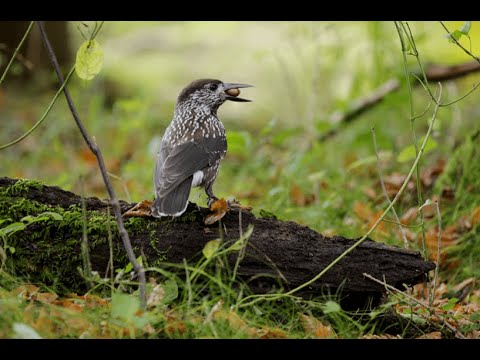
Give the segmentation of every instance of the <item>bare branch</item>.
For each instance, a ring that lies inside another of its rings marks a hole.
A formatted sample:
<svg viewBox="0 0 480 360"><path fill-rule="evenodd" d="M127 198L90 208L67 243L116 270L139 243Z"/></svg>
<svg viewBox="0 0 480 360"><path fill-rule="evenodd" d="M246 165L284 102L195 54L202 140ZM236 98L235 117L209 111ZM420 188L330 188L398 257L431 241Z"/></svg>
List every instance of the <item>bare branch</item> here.
<svg viewBox="0 0 480 360"><path fill-rule="evenodd" d="M68 90L66 86L63 89L68 105L76 123L86 143L94 155L96 156L103 179L110 198L110 202L113 208L119 231L121 237L130 262L131 262L140 282L140 300L143 309L146 305L146 293L145 295L146 283L144 269L137 261L130 242L129 236L124 226L119 202L109 179L102 154L98 146L90 137L78 114ZM50 43L42 21L37 21L41 36L48 54L56 73L60 83L63 87L64 79L60 67L53 49Z"/></svg>

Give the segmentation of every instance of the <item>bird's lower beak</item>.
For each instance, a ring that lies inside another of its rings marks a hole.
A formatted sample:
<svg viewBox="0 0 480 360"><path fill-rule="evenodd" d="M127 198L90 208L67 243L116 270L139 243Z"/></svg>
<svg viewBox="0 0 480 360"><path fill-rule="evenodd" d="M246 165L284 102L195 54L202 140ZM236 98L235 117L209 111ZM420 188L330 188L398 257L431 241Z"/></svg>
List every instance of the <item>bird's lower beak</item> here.
<svg viewBox="0 0 480 360"><path fill-rule="evenodd" d="M238 97L238 95L240 93L239 89L237 95L232 95L232 94L231 90L230 93L228 90L243 88L253 87L252 85L235 83L224 83L224 90L227 95L227 99L232 101L241 102L251 102L252 100L242 98Z"/></svg>

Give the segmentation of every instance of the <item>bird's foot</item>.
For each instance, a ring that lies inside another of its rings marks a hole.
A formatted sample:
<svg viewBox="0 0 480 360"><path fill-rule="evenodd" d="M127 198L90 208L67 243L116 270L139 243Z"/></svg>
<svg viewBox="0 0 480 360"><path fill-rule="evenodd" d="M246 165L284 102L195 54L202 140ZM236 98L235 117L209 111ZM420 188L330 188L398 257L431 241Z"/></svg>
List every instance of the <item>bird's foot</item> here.
<svg viewBox="0 0 480 360"><path fill-rule="evenodd" d="M213 196L209 196L207 200L207 204L209 208L211 208L215 202L219 201L219 199L215 196L211 195Z"/></svg>
<svg viewBox="0 0 480 360"><path fill-rule="evenodd" d="M226 201L222 198L223 199L218 199L212 202L211 203L209 199L209 208L211 212L205 218L204 222L206 225L210 225L218 221L224 217L227 212L231 209L237 209L241 211L244 210L249 211L253 210L251 206L246 206L242 205L236 200Z"/></svg>
<svg viewBox="0 0 480 360"><path fill-rule="evenodd" d="M225 216L225 215L229 210L229 208L227 202L224 198L215 200L216 201L211 202L211 197L208 202L209 204L209 209L211 212L206 216L204 220L204 224L209 225L210 225L218 221Z"/></svg>
<svg viewBox="0 0 480 360"><path fill-rule="evenodd" d="M132 208L127 211L121 216L125 218L128 217L151 217L152 215L152 211L151 209L152 205L152 201L147 200L143 200Z"/></svg>

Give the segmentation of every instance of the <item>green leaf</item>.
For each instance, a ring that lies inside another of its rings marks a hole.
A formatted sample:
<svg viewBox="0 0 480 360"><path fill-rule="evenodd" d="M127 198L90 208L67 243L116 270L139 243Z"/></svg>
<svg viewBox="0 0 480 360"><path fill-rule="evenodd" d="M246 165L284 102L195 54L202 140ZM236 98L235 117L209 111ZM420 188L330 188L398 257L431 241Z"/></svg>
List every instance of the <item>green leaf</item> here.
<svg viewBox="0 0 480 360"><path fill-rule="evenodd" d="M327 301L322 307L324 314L335 313L342 311L340 306L337 302L331 301Z"/></svg>
<svg viewBox="0 0 480 360"><path fill-rule="evenodd" d="M103 63L104 57L104 53L99 43L95 40L86 40L80 47L77 52L76 62L75 67L76 72L79 77L84 80L90 80L94 78L101 70Z"/></svg>
<svg viewBox="0 0 480 360"><path fill-rule="evenodd" d="M463 34L459 30L455 30L450 34L446 34L445 36L449 41L453 43L455 42L454 39L458 41L462 36Z"/></svg>
<svg viewBox="0 0 480 360"><path fill-rule="evenodd" d="M458 299L454 297L452 298L450 298L446 304L441 307L443 310L448 311L453 309L455 305L458 301Z"/></svg>
<svg viewBox="0 0 480 360"><path fill-rule="evenodd" d="M405 162L413 160L416 158L415 149L414 145L412 144L403 149L397 157L397 161L401 162ZM425 146L424 151L423 153L426 154L434 149L438 146L437 142L431 138L429 138ZM425 137L422 137L418 142L419 145L423 143Z"/></svg>
<svg viewBox="0 0 480 360"><path fill-rule="evenodd" d="M462 26L458 31L461 33L465 35L469 35L468 34L471 28L471 21L465 21Z"/></svg>
<svg viewBox="0 0 480 360"><path fill-rule="evenodd" d="M268 218L277 219L277 216L273 213L269 211L262 209L260 209L259 214L260 217L263 218Z"/></svg>
<svg viewBox="0 0 480 360"><path fill-rule="evenodd" d="M111 310L111 315L113 318L117 318L129 321L133 321L136 313L139 309L140 305L138 297L122 293L116 292L112 295Z"/></svg>
<svg viewBox="0 0 480 360"><path fill-rule="evenodd" d="M470 316L469 319L471 320L469 321L476 322L480 322L480 311L475 311L477 312L473 312Z"/></svg>
<svg viewBox="0 0 480 360"><path fill-rule="evenodd" d="M162 300L163 304L167 304L174 300L178 297L178 286L175 280L171 279L167 279L162 285L162 287L164 291L164 296Z"/></svg>
<svg viewBox="0 0 480 360"><path fill-rule="evenodd" d="M221 239L217 239L207 242L207 243L202 250L203 255L208 259L212 258L215 253L219 247L221 243Z"/></svg>
<svg viewBox="0 0 480 360"><path fill-rule="evenodd" d="M16 222L9 225L4 228L0 229L0 233L4 234L5 235L12 234L18 231L24 230L26 228L26 224L20 222Z"/></svg>
<svg viewBox="0 0 480 360"><path fill-rule="evenodd" d="M38 215L39 216L47 216L53 219L54 220L58 221L62 221L63 220L63 216L57 213L53 212L52 212L46 211L48 212L43 212Z"/></svg>

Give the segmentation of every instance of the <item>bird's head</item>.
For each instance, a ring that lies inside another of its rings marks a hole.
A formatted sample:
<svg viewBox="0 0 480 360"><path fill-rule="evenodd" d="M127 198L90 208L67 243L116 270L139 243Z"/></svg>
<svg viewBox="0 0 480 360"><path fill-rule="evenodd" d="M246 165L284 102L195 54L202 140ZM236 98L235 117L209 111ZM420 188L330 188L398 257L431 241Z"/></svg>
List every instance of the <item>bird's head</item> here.
<svg viewBox="0 0 480 360"><path fill-rule="evenodd" d="M249 102L252 100L244 99L237 96L240 94L240 88L252 87L252 85L233 83L225 83L219 80L213 79L200 79L192 82L181 91L177 101L177 107L180 106L207 107L211 110L214 111L227 100L239 102Z"/></svg>

